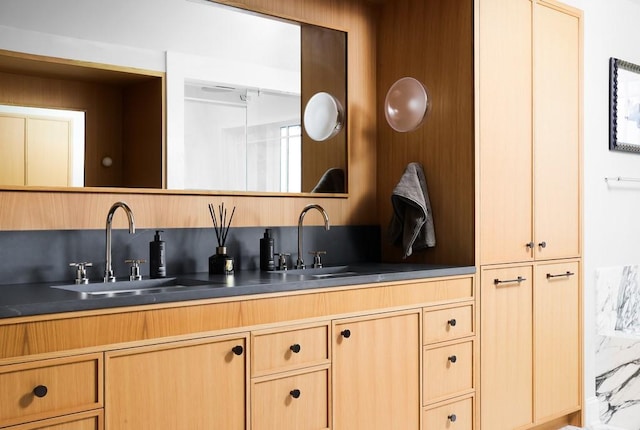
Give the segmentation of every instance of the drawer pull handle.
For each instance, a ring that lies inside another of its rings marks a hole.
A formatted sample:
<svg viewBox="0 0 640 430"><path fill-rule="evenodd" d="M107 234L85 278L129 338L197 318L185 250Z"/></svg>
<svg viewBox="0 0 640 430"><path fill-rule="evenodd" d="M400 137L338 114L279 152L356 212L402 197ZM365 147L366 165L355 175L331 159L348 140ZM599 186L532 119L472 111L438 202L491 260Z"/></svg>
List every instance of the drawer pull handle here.
<svg viewBox="0 0 640 430"><path fill-rule="evenodd" d="M349 329L344 329L346 330L341 331L341 335L345 338L349 338L351 335L351 333Z"/></svg>
<svg viewBox="0 0 640 430"><path fill-rule="evenodd" d="M448 357L448 361L450 361L452 363L456 363L457 361L457 356L455 355L453 355Z"/></svg>
<svg viewBox="0 0 640 430"><path fill-rule="evenodd" d="M568 271L566 273L560 274L555 274L547 273L546 276L547 279L562 277L569 277L575 275L575 273Z"/></svg>
<svg viewBox="0 0 640 430"><path fill-rule="evenodd" d="M455 327L457 323L456 319L449 319L451 320L447 320L449 321L447 322L449 326L454 327Z"/></svg>
<svg viewBox="0 0 640 430"><path fill-rule="evenodd" d="M526 244L526 248L531 249L533 249L535 245L536 244L532 241Z"/></svg>
<svg viewBox="0 0 640 430"><path fill-rule="evenodd" d="M498 285L508 283L520 283L527 280L526 279L526 278L519 276L518 277L514 279L503 280L497 279L499 278L494 279L494 285Z"/></svg>
<svg viewBox="0 0 640 430"><path fill-rule="evenodd" d="M448 420L452 422L455 422L457 420L457 416L454 414L452 414L448 416Z"/></svg>
<svg viewBox="0 0 640 430"><path fill-rule="evenodd" d="M48 388L46 386L42 385L37 385L33 390L33 394L37 397L42 398L46 396L48 392Z"/></svg>
<svg viewBox="0 0 640 430"><path fill-rule="evenodd" d="M540 248L546 248L547 244L545 241L540 242L538 245Z"/></svg>
<svg viewBox="0 0 640 430"><path fill-rule="evenodd" d="M301 346L298 344L292 344L289 349L294 353L299 353L301 350Z"/></svg>
<svg viewBox="0 0 640 430"><path fill-rule="evenodd" d="M295 390L291 390L290 393L291 396L296 399L300 397L301 393L302 392L298 389L293 389Z"/></svg>
<svg viewBox="0 0 640 430"><path fill-rule="evenodd" d="M237 345L232 348L232 351L235 355L239 356L243 354L244 350L244 349L241 345Z"/></svg>

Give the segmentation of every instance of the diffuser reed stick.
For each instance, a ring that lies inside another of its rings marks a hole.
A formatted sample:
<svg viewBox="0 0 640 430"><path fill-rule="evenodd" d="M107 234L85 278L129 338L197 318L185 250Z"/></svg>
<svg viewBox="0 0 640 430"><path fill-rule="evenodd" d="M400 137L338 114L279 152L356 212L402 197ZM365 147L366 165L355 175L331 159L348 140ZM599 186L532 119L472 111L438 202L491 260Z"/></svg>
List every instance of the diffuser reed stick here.
<svg viewBox="0 0 640 430"><path fill-rule="evenodd" d="M225 245L229 230L235 211L236 207L234 206L231 213L227 224L227 210L224 206L224 203L218 206L218 213L217 215L213 205L211 202L208 206L210 214L214 227L215 232L219 247L224 247Z"/></svg>

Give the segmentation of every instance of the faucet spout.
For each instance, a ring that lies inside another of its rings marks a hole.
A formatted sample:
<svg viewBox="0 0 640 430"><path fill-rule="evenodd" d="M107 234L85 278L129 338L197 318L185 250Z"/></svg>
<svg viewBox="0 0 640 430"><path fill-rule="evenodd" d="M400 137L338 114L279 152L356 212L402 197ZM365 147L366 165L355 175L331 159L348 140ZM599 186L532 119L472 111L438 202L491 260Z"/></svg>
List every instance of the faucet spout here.
<svg viewBox="0 0 640 430"><path fill-rule="evenodd" d="M330 228L329 218L327 213L322 206L315 204L311 204L304 207L299 216L298 225L298 255L296 265L296 269L302 269L306 268L302 254L303 250L303 221L304 217L309 210L314 209L318 210L322 214L324 221L325 230L329 230Z"/></svg>
<svg viewBox="0 0 640 430"><path fill-rule="evenodd" d="M112 222L115 211L119 208L122 208L125 212L127 216L129 225L129 234L135 234L135 225L133 213L130 207L126 203L119 201L112 205L108 213L106 220L106 251L104 279L104 282L115 282L116 279L113 272L112 264L111 241Z"/></svg>

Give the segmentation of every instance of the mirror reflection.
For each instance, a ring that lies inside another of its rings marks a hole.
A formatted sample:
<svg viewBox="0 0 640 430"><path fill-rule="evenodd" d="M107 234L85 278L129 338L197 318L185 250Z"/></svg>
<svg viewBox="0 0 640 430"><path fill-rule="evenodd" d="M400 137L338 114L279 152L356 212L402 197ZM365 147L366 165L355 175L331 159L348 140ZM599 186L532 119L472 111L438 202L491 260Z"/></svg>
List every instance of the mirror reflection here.
<svg viewBox="0 0 640 430"><path fill-rule="evenodd" d="M276 19L206 1L168 0L160 9L156 2L116 0L107 5L79 0L52 0L48 9L37 8L37 0L9 0L0 6L0 48L14 57L10 61L0 60L0 103L30 107L65 108L85 114L84 178L67 182L69 186L157 188L224 191L309 192L326 188L316 187L325 173L337 170L347 175L346 131L318 145L309 138L301 123L301 109L312 95L322 90L331 93L346 107L346 36L344 32ZM103 64L105 73L78 71L82 65L71 60L89 61L92 67ZM241 102L230 103L222 97L221 87L233 88ZM122 28L122 16L136 19L136 24L119 33L108 29ZM28 66L14 58L23 48L33 64ZM46 99L47 91L36 91L56 80L52 98ZM344 185L326 192L346 193ZM15 88L24 88L17 98Z"/></svg>

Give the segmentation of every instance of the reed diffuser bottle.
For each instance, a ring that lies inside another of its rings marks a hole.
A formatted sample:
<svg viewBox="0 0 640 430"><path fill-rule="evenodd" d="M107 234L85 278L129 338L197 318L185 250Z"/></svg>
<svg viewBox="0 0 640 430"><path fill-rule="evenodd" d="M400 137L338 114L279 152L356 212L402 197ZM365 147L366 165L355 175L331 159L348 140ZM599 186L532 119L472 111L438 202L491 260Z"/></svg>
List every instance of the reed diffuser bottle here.
<svg viewBox="0 0 640 430"><path fill-rule="evenodd" d="M233 275L234 271L234 258L227 254L227 248L225 245L232 219L235 212L235 207L233 208L227 224L227 211L223 204L218 206L218 217L216 214L213 205L209 203L209 210L213 223L218 245L215 253L209 257L209 274L215 274Z"/></svg>

